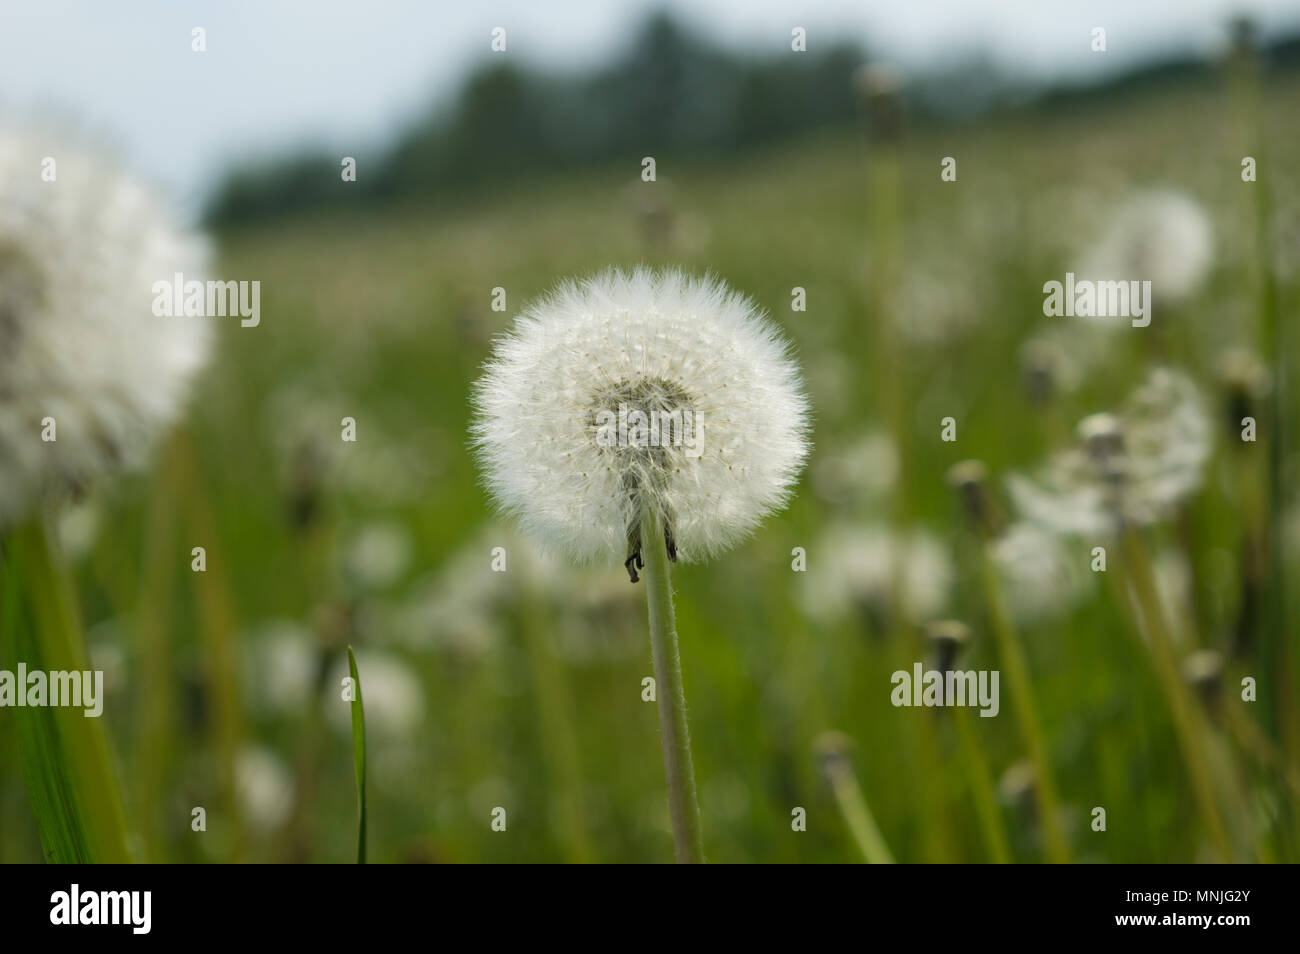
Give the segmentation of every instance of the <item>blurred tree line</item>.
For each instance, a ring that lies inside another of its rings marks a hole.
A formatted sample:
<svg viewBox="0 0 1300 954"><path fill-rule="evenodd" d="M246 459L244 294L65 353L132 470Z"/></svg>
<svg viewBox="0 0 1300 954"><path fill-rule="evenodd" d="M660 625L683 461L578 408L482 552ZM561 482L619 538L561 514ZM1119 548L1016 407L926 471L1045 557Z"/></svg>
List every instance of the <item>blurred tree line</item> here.
<svg viewBox="0 0 1300 954"><path fill-rule="evenodd" d="M340 154L319 152L233 170L206 205L206 224L221 226L345 204L464 194L487 183L526 174L570 170L620 160L638 163L643 156L721 156L818 128L853 123L860 113L850 76L866 61L862 49L846 42L793 55L743 56L712 46L661 12L648 19L618 62L588 74L566 77L491 59L467 80L451 109L436 110L399 137L395 147L345 188L340 188ZM1092 85L1035 89L1010 82L983 56L960 58L910 83L903 95L913 121L946 122L974 119L996 108L1067 109L1166 85L1212 82L1215 65L1195 56L1174 57ZM1266 66L1290 70L1300 68L1300 38L1285 38L1263 51Z"/></svg>
<svg viewBox="0 0 1300 954"><path fill-rule="evenodd" d="M573 169L617 159L631 159L634 169L644 155L727 154L814 128L851 121L857 113L849 76L864 60L860 49L846 44L800 54L753 59L725 52L700 40L662 13L648 19L620 60L591 74L561 78L509 62L489 62L469 78L450 111L438 111L406 132L378 166L369 165L354 183L340 189L340 155L305 155L276 163L239 169L226 179L207 206L208 224L226 224L326 206L412 196L459 193L506 176Z"/></svg>

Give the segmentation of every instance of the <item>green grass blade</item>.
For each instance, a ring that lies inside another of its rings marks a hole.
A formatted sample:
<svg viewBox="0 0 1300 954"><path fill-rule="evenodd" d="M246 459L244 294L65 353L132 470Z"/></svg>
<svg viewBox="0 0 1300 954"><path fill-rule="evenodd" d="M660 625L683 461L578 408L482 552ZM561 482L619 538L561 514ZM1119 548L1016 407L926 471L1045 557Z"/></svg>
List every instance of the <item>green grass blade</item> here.
<svg viewBox="0 0 1300 954"><path fill-rule="evenodd" d="M119 863L131 861L121 801L104 730L98 718L86 718L81 708L45 706L15 708L23 775L46 860L53 863ZM15 530L6 540L0 563L0 651L6 669L16 670L18 662L25 663L29 671L83 671L89 669L77 619L65 581L60 575L40 522Z"/></svg>
<svg viewBox="0 0 1300 954"><path fill-rule="evenodd" d="M353 682L354 694L351 704L351 709L354 763L358 800L359 822L357 864L366 864L367 811L366 806L366 749L364 711L361 684L354 654L351 645L347 650L350 675Z"/></svg>

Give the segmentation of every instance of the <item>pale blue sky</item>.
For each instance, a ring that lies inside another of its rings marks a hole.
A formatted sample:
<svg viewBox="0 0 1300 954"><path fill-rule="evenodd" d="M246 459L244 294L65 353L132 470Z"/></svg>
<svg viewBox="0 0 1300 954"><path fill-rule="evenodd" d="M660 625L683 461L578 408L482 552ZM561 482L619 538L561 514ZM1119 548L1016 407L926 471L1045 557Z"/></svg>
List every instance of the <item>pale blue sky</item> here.
<svg viewBox="0 0 1300 954"><path fill-rule="evenodd" d="M1172 48L1211 51L1223 40L1223 25L1234 11L1249 10L1267 31L1300 29L1298 0L718 0L626 0L622 2L515 0L366 0L0 0L0 107L26 115L55 111L86 131L110 140L130 165L165 185L191 209L231 161L285 152L309 141L364 158L381 152L404 120L423 111L435 97L447 97L471 67L487 56L491 27L508 29L508 55L566 71L608 60L650 10L667 7L693 28L724 45L758 51L788 51L791 26L805 26L811 45L838 37L854 38L913 73L980 50L1016 77L1080 78L1120 70ZM1107 28L1109 52L1099 57L1088 49L1090 30L1099 24ZM189 49L192 26L206 28L208 52L198 55Z"/></svg>

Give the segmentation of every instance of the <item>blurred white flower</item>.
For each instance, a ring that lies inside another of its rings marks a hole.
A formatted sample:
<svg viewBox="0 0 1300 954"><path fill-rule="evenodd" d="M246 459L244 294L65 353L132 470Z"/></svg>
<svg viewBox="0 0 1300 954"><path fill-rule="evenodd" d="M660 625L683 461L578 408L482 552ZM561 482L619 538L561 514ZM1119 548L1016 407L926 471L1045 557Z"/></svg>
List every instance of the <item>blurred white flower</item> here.
<svg viewBox="0 0 1300 954"><path fill-rule="evenodd" d="M295 784L290 770L278 755L266 747L250 745L243 748L236 754L235 771L235 784L237 796L244 815L254 830L263 833L275 831L288 821L293 811L295 798Z"/></svg>
<svg viewBox="0 0 1300 954"><path fill-rule="evenodd" d="M545 299L526 308L510 335L501 340L476 387L474 437L486 484L498 503L546 546L561 549L580 560L618 558L637 551L642 515L656 514L683 560L701 560L737 544L788 498L807 453L808 407L797 367L789 357L788 346L754 304L719 281L641 269L628 273L612 269L579 283L566 283ZM695 426L685 430L685 440L637 443L619 425L616 442L609 442L611 416L690 414Z"/></svg>
<svg viewBox="0 0 1300 954"><path fill-rule="evenodd" d="M305 711L312 693L319 663L318 640L311 628L292 620L270 620L255 627L242 643L249 647L249 665L245 680L257 708L272 713L301 713Z"/></svg>
<svg viewBox="0 0 1300 954"><path fill-rule="evenodd" d="M892 490L898 475L898 452L893 438L884 431L874 430L848 442L837 442L834 447L825 449L817 456L810 475L813 488L817 494L829 503L850 508L862 508L877 503Z"/></svg>
<svg viewBox="0 0 1300 954"><path fill-rule="evenodd" d="M56 180L44 181L38 172L51 144L25 134L0 131L0 525L18 519L46 488L60 484L79 485L108 470L140 465L152 439L179 411L189 380L206 359L210 334L205 318L158 318L152 312L153 284L181 272L192 278L202 274L206 255L202 242L178 228L166 208L150 193L88 156L66 147L55 148ZM53 417L56 440L42 441L42 421Z"/></svg>
<svg viewBox="0 0 1300 954"><path fill-rule="evenodd" d="M385 627L399 643L418 649L438 649L470 654L489 653L499 648L503 616L525 593L541 596L563 590L567 585L564 581L571 570L543 552L527 538L501 525L489 525L472 535L436 572L427 575L413 586L413 596L397 607ZM504 567L503 571L494 570L494 565Z"/></svg>
<svg viewBox="0 0 1300 954"><path fill-rule="evenodd" d="M1082 556L1071 552L1057 536L1032 523L1021 521L1013 524L990 544L990 553L1002 579L1010 608L1017 621L1027 623L1058 616L1068 611L1090 587L1091 575L1084 550Z"/></svg>
<svg viewBox="0 0 1300 954"><path fill-rule="evenodd" d="M644 650L644 604L642 595L624 579L591 569L572 572L566 580L568 586L551 594L561 615L559 624L550 630L554 651L568 662L582 664L638 657Z"/></svg>
<svg viewBox="0 0 1300 954"><path fill-rule="evenodd" d="M58 516L58 533L63 555L71 561L78 561L86 557L93 547L98 535L101 519L100 508L94 500L88 497L71 503L62 509Z"/></svg>
<svg viewBox="0 0 1300 954"><path fill-rule="evenodd" d="M361 528L353 538L345 553L344 564L347 577L363 590L377 590L389 587L405 573L410 563L412 545L408 531L400 524L390 521L370 523Z"/></svg>
<svg viewBox="0 0 1300 954"><path fill-rule="evenodd" d="M904 618L918 625L944 613L956 575L948 548L928 531L914 530L898 536L883 525L837 525L827 531L810 551L807 570L802 576L801 600L809 616L826 621L841 619L859 612L886 613L892 605L896 586Z"/></svg>
<svg viewBox="0 0 1300 954"><path fill-rule="evenodd" d="M961 268L950 261L925 267L909 268L902 279L897 306L891 309L892 319L905 339L912 344L920 346L933 346L950 343L976 328L980 318L979 303L990 296L985 288L986 280L975 268Z"/></svg>
<svg viewBox="0 0 1300 954"><path fill-rule="evenodd" d="M1117 531L1122 523L1145 525L1163 518L1175 504L1200 486L1212 445L1213 428L1204 400L1195 383L1184 374L1168 369L1155 369L1144 384L1130 396L1120 415L1096 414L1079 423L1080 444L1054 456L1036 482L1014 473L1006 481L1018 511L1027 519L1060 533L1103 536Z"/></svg>
<svg viewBox="0 0 1300 954"><path fill-rule="evenodd" d="M1082 266L1075 270L1082 280L1151 280L1151 293L1156 305L1181 303L1197 290L1208 271L1214 255L1214 234L1212 222L1203 207L1190 197L1173 191L1155 190L1137 194L1121 208L1098 244L1084 257Z"/></svg>
<svg viewBox="0 0 1300 954"><path fill-rule="evenodd" d="M300 378L281 383L264 403L263 436L275 454L279 480L291 494L315 495L324 490L353 496L371 506L398 506L421 498L427 492L439 462L447 456L442 433L431 427L403 427L400 441L392 436L393 424L361 398L346 391L335 381ZM363 421L355 443L340 440L341 421L346 417Z"/></svg>

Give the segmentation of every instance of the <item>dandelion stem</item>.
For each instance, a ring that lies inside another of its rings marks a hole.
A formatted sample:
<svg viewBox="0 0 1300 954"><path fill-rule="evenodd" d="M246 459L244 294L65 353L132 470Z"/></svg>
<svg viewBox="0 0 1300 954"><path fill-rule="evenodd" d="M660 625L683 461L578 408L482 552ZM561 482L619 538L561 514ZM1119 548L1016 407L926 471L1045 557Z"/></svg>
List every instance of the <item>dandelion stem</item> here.
<svg viewBox="0 0 1300 954"><path fill-rule="evenodd" d="M997 803L994 785L987 765L981 753L970 713L959 708L953 710L953 721L968 770L975 806L986 845L994 863L1001 864L1011 863L1012 859L1007 835Z"/></svg>
<svg viewBox="0 0 1300 954"><path fill-rule="evenodd" d="M828 773L833 793L857 844L869 864L895 864L894 859L878 827L866 801L859 783L847 760L840 759L828 766Z"/></svg>
<svg viewBox="0 0 1300 954"><path fill-rule="evenodd" d="M1217 808L1212 771L1201 744L1208 731L1195 701L1180 674L1172 640L1163 611L1150 559L1138 530L1128 526L1122 533L1122 543L1129 580L1144 626L1158 675L1167 696L1180 746L1191 778L1194 799L1221 861L1230 862L1233 857L1229 836Z"/></svg>
<svg viewBox="0 0 1300 954"><path fill-rule="evenodd" d="M658 707L676 859L680 863L704 863L704 856L699 811L690 745L688 724L669 574L669 564L664 532L659 520L653 513L646 513L642 525L644 572Z"/></svg>
<svg viewBox="0 0 1300 954"><path fill-rule="evenodd" d="M1037 713L1037 709L1024 655L1008 609L995 566L988 551L987 542L980 546L981 576L1000 659L1010 683L1013 705L1023 740L1035 768L1036 782L1048 859L1053 863L1068 863L1069 855L1065 836L1062 829L1055 783Z"/></svg>

